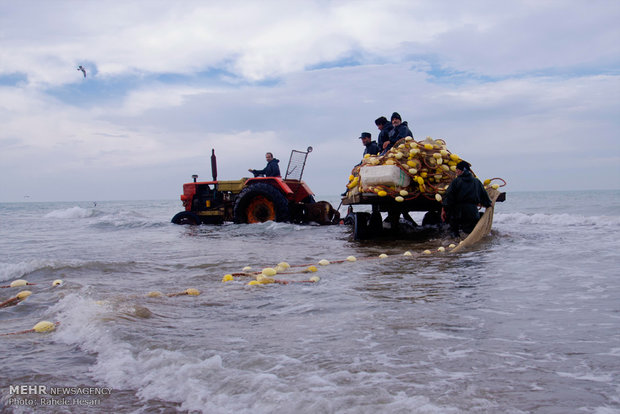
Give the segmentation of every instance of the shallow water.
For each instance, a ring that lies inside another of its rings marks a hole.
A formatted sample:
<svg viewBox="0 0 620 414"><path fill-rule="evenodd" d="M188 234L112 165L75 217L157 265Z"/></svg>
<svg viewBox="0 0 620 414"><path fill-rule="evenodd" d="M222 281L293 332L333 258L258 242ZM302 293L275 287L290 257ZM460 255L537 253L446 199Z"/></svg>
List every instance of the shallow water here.
<svg viewBox="0 0 620 414"><path fill-rule="evenodd" d="M60 321L60 326L50 334L1 335L3 374L0 378L0 408L5 412L90 412L144 413L149 412L262 413L278 412L371 413L455 413L466 412L513 413L620 413L620 291L619 264L620 191L508 194L507 202L497 205L493 234L471 249L458 253L437 253L436 249L448 240L355 242L346 226L316 227L277 223L188 227L172 225L168 220L181 209L176 201L0 204L0 285L19 278L31 281L33 295L19 305L0 309L0 334L27 330L40 320ZM53 387L110 387L110 395L81 395L95 405L24 406L10 398L51 398L42 394L10 395L10 387L23 384ZM296 273L277 275L282 280L301 281L318 274L320 282L248 287L248 277L222 284L222 277L249 265L258 270L282 261L292 264ZM332 263L311 274L297 272L322 259L339 260L355 255L357 262ZM146 292L178 293L188 288L198 288L202 295L148 298ZM16 295L20 288L0 289L0 301ZM62 286L51 287L54 279L63 279ZM420 253L425 249L434 250L430 257Z"/></svg>

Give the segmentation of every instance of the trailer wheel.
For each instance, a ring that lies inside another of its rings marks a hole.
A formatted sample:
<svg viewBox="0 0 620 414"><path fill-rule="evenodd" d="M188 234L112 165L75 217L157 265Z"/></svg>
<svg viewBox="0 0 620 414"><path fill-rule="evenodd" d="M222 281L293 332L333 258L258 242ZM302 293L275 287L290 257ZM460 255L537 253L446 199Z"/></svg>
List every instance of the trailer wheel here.
<svg viewBox="0 0 620 414"><path fill-rule="evenodd" d="M363 240L369 238L370 236L369 222L371 217L370 213L364 212L357 212L353 214L353 224L354 228L353 231L355 240Z"/></svg>
<svg viewBox="0 0 620 414"><path fill-rule="evenodd" d="M262 183L257 183L244 188L239 194L235 202L233 214L235 223L257 223L271 220L279 222L289 220L288 201L277 189L270 185Z"/></svg>
<svg viewBox="0 0 620 414"><path fill-rule="evenodd" d="M201 220L195 213L187 211L177 213L172 219L171 222L175 224L184 225L196 225L201 224Z"/></svg>

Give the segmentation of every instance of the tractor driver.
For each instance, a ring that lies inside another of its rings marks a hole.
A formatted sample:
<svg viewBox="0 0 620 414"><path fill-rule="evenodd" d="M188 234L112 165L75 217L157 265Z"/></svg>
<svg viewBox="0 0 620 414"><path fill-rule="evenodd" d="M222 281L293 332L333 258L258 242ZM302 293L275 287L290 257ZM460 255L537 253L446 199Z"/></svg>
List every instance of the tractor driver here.
<svg viewBox="0 0 620 414"><path fill-rule="evenodd" d="M263 170L248 169L248 171L254 174L254 177L264 176L267 177L281 177L279 166L279 160L274 158L272 152L267 152L266 155L267 166Z"/></svg>

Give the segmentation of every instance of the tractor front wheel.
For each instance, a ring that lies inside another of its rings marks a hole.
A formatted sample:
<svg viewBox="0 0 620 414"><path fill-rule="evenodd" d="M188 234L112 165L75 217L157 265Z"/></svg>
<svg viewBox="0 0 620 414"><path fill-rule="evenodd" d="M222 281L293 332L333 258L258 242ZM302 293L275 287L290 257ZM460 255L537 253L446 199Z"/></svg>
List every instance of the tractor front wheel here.
<svg viewBox="0 0 620 414"><path fill-rule="evenodd" d="M270 185L262 183L257 183L244 188L239 194L235 202L233 214L235 223L256 223L268 221L275 221L280 222L289 220L288 202L284 195L274 187Z"/></svg>
<svg viewBox="0 0 620 414"><path fill-rule="evenodd" d="M184 225L197 225L201 224L201 220L194 212L184 211L177 214L172 218L171 222L175 224Z"/></svg>

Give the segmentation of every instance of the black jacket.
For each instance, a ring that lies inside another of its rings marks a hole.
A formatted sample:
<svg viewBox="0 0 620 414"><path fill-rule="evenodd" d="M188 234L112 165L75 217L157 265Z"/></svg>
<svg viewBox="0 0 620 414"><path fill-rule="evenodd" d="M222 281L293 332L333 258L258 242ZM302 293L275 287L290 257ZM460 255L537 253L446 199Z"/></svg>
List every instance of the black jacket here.
<svg viewBox="0 0 620 414"><path fill-rule="evenodd" d="M380 153L380 148L377 143L376 141L372 141L367 145L366 144L365 149L363 155L369 154L372 155L376 155Z"/></svg>
<svg viewBox="0 0 620 414"><path fill-rule="evenodd" d="M388 149L394 146L397 141L408 136L414 137L411 131L408 127L407 120L398 125L397 127L393 128L389 131L388 136L390 143L387 148Z"/></svg>
<svg viewBox="0 0 620 414"><path fill-rule="evenodd" d="M481 182L468 171L464 171L462 174L454 179L448 188L443 198L443 204L450 218L452 227L456 229L460 225L465 232L471 232L479 218L479 213L477 207L479 204L486 208L491 207L491 201Z"/></svg>
<svg viewBox="0 0 620 414"><path fill-rule="evenodd" d="M387 141L389 141L389 132L393 130L393 126L390 124L385 124L383 128L379 133L378 138L378 145L381 150L383 150L383 143Z"/></svg>
<svg viewBox="0 0 620 414"><path fill-rule="evenodd" d="M261 176L270 177L277 177L281 176L279 166L279 160L274 158L268 162L266 167L261 170L251 170L255 177Z"/></svg>

